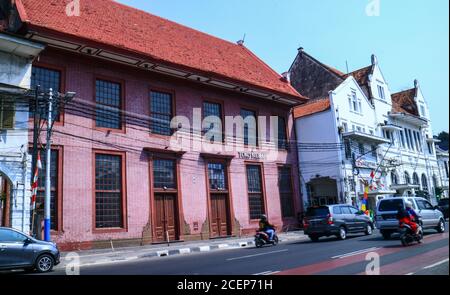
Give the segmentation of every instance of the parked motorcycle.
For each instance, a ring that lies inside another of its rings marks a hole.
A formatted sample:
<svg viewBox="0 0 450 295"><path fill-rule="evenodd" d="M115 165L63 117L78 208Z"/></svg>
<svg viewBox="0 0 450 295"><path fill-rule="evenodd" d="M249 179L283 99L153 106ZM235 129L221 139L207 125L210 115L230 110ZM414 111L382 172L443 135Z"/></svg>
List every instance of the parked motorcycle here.
<svg viewBox="0 0 450 295"><path fill-rule="evenodd" d="M262 231L257 231L255 237L255 244L257 248L260 248L264 246L265 245L277 245L279 241L278 237L275 232L272 242L269 239L269 235L266 233Z"/></svg>
<svg viewBox="0 0 450 295"><path fill-rule="evenodd" d="M414 232L410 225L401 222L399 232L400 230L400 239L403 246L408 246L415 242L421 243L423 239L423 230L421 226L419 225L418 233Z"/></svg>

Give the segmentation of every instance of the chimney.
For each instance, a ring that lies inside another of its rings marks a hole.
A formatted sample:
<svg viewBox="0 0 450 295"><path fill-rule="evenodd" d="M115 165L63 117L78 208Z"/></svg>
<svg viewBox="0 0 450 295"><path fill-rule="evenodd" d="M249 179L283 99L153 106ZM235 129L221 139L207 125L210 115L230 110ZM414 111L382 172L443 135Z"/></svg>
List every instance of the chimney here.
<svg viewBox="0 0 450 295"><path fill-rule="evenodd" d="M414 82L414 87L417 89L419 87L419 83L418 79L415 79Z"/></svg>

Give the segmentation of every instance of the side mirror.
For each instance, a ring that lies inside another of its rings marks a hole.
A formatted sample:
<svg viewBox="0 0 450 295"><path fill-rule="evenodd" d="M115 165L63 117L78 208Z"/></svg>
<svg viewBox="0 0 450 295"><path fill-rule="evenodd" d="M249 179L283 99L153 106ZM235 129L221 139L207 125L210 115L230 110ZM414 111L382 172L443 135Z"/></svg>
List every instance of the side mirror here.
<svg viewBox="0 0 450 295"><path fill-rule="evenodd" d="M32 241L30 238L28 238L24 240L24 244L27 245L33 242Z"/></svg>

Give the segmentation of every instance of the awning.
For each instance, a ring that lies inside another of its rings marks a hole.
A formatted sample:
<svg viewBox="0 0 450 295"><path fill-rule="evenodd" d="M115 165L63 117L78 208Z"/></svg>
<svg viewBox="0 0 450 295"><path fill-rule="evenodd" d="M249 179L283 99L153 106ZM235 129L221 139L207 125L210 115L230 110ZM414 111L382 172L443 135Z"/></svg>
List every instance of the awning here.
<svg viewBox="0 0 450 295"><path fill-rule="evenodd" d="M399 191L403 191L411 189L417 189L421 187L419 185L409 184L395 184L390 186L391 189Z"/></svg>
<svg viewBox="0 0 450 295"><path fill-rule="evenodd" d="M386 124L381 126L381 128L384 130L396 131L400 131L404 129L403 128L399 126L392 124Z"/></svg>
<svg viewBox="0 0 450 295"><path fill-rule="evenodd" d="M343 137L345 137L358 140L361 141L369 142L373 143L380 144L390 143L390 141L384 138L370 134L368 134L358 131L349 131L351 132L347 132L343 133Z"/></svg>
<svg viewBox="0 0 450 295"><path fill-rule="evenodd" d="M403 121L404 122L409 123L416 126L424 127L428 126L428 122L426 119L416 116L403 113L391 113L388 115L392 118Z"/></svg>

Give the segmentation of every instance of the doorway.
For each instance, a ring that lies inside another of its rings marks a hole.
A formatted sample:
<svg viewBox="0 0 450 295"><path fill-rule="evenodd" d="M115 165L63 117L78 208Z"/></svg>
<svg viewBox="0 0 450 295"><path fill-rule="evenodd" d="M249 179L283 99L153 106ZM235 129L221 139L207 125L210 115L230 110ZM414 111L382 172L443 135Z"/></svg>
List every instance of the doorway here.
<svg viewBox="0 0 450 295"><path fill-rule="evenodd" d="M211 161L207 163L208 188L209 206L210 230L210 238L226 237L231 235L230 210L230 204L229 195L227 165L225 161Z"/></svg>

